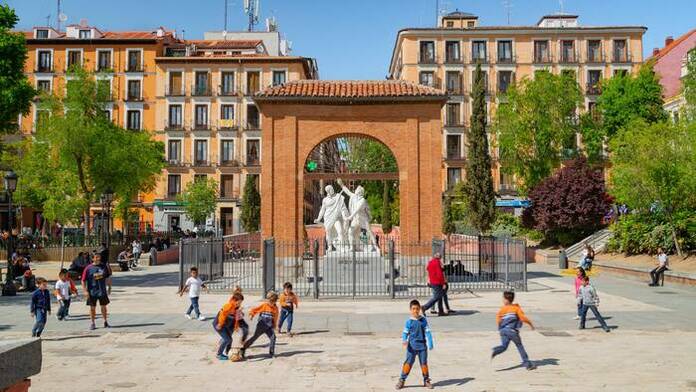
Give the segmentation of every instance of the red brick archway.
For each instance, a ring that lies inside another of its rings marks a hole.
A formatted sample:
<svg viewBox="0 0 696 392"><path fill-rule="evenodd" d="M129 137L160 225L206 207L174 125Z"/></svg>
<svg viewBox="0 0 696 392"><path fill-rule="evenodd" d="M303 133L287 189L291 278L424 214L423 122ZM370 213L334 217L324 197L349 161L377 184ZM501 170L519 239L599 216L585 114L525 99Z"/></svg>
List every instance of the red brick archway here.
<svg viewBox="0 0 696 392"><path fill-rule="evenodd" d="M313 148L326 139L345 134L365 135L383 143L393 152L399 168L400 198L400 228L402 241L425 241L441 236L441 166L442 144L440 112L446 98L440 91L402 81L360 82L339 82L299 81L266 90L255 98L262 114L261 230L264 237L273 237L280 240L298 241L303 239L304 162Z"/></svg>

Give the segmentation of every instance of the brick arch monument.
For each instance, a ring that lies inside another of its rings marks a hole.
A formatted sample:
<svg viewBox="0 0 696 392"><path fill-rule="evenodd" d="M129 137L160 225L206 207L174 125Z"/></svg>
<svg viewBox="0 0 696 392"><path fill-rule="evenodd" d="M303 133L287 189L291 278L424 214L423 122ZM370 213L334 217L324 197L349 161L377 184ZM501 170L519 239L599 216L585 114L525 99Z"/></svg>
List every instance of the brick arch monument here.
<svg viewBox="0 0 696 392"><path fill-rule="evenodd" d="M426 241L441 237L442 216L441 185L442 142L441 109L447 98L442 91L404 81L321 81L309 80L293 82L270 88L255 96L255 101L261 110L262 146L260 187L261 197L261 233L266 238L271 237L283 241L299 241L303 239L304 163L314 147L329 138L346 134L361 135L376 139L388 147L395 156L399 168L400 222L401 241Z"/></svg>

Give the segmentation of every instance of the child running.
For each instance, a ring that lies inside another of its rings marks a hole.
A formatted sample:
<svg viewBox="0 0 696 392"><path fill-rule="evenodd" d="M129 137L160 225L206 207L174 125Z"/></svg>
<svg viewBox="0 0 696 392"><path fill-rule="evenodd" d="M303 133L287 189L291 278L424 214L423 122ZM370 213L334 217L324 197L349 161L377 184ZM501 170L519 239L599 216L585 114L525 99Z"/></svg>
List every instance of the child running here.
<svg viewBox="0 0 696 392"><path fill-rule="evenodd" d="M496 319L501 339L501 345L493 348L491 360L496 356L506 351L509 345L510 341L514 342L519 352L525 367L529 370L537 368L529 359L521 340L519 330L522 326L522 323L527 323L533 330L535 329L531 321L527 318L519 305L514 303L515 293L510 291L503 292L503 305L497 314Z"/></svg>
<svg viewBox="0 0 696 392"><path fill-rule="evenodd" d="M231 348L232 340L232 335L234 331L236 322L236 313L244 299L243 295L240 293L234 293L230 299L221 309L217 314L213 321L213 326L217 333L221 336L221 340L219 343L216 357L220 360L228 360L229 358L227 354Z"/></svg>
<svg viewBox="0 0 696 392"><path fill-rule="evenodd" d="M47 314L51 314L51 300L46 279L40 277L36 279L37 289L32 294L31 298L30 313L36 319L32 329L32 337L40 337L47 321Z"/></svg>
<svg viewBox="0 0 696 392"><path fill-rule="evenodd" d="M399 380L396 385L396 389L402 389L413 365L417 356L420 364L424 382L424 388L433 389L430 379L427 360L428 350L433 350L433 338L426 318L421 315L421 306L418 300L412 300L409 305L411 316L406 322L402 335L402 343L406 350L406 358L404 362Z"/></svg>
<svg viewBox="0 0 696 392"><path fill-rule="evenodd" d="M597 307L599 304L599 297L594 287L589 282L589 277L585 276L583 280L583 285L579 291L579 297L582 302L582 306L580 318L580 324L579 329L585 329L587 311L591 310L605 332L610 332L610 330L601 314L599 312Z"/></svg>
<svg viewBox="0 0 696 392"><path fill-rule="evenodd" d="M235 330L240 329L242 334L241 339L241 345L243 346L247 339L249 332L249 326L244 319L244 314L242 306L240 304L236 311L235 318L236 325ZM237 362L242 360L241 354L237 353L229 358L233 362ZM233 295L237 294L242 295L242 290L240 286L236 286L233 292ZM227 352L224 354L228 354Z"/></svg>
<svg viewBox="0 0 696 392"><path fill-rule="evenodd" d="M60 306L58 312L56 316L59 321L61 321L67 318L70 305L71 301L71 293L72 289L71 284L68 277L67 278L68 272L66 269L61 269L58 276L59 278L55 285L55 294L58 302Z"/></svg>
<svg viewBox="0 0 696 392"><path fill-rule="evenodd" d="M298 307L298 298L292 290L292 285L289 281L283 284L284 290L280 295L279 300L281 308L280 319L278 327L278 333L282 335L282 326L287 318L287 332L290 337L294 336L292 330L294 309Z"/></svg>
<svg viewBox="0 0 696 392"><path fill-rule="evenodd" d="M258 314L259 316L254 335L244 343L240 352L241 360L245 359L245 352L261 335L266 334L270 340L269 351L270 358L273 358L275 354L275 347L276 339L275 330L278 323L278 308L276 304L278 300L278 295L273 291L269 291L266 296L267 300L260 305L252 309L249 314L252 320Z"/></svg>
<svg viewBox="0 0 696 392"><path fill-rule="evenodd" d="M199 321L204 321L205 317L201 313L199 307L199 299L202 288L207 290L207 288L203 282L198 276L198 271L197 267L190 267L190 277L186 281L179 293L181 297L187 289L189 293L189 298L191 303L185 315L189 320L192 319L191 312L195 312L195 316Z"/></svg>

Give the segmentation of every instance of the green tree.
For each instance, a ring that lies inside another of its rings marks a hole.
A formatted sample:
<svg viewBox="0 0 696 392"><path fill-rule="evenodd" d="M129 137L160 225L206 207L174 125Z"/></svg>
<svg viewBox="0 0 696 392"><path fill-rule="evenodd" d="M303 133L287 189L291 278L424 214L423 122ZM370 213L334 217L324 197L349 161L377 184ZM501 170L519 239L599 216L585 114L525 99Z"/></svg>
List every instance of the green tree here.
<svg viewBox="0 0 696 392"><path fill-rule="evenodd" d="M382 207L381 210L382 213L381 218L381 223L384 234L388 234L392 231L393 225L392 213L392 209L390 197L390 188L387 181L383 181Z"/></svg>
<svg viewBox="0 0 696 392"><path fill-rule="evenodd" d="M687 73L682 79L684 97L686 101L686 112L687 116L690 121L696 121L696 50L692 49L687 56Z"/></svg>
<svg viewBox="0 0 696 392"><path fill-rule="evenodd" d="M526 78L510 87L503 102L499 106L495 121L502 171L516 176L521 191L525 193L548 176L560 165L564 148L571 146L578 129L578 123L575 114L582 101L581 91L573 75L569 74L554 75L548 72L542 71L536 73L533 80Z"/></svg>
<svg viewBox="0 0 696 392"><path fill-rule="evenodd" d="M659 122L667 119L667 113L663 110L662 88L651 64L643 64L635 76L618 74L601 82L601 88L602 92L597 101L598 108L601 114L601 122L604 135L610 139L635 119L640 118L649 123Z"/></svg>
<svg viewBox="0 0 696 392"><path fill-rule="evenodd" d="M71 71L73 77L67 85L65 96L44 96L37 104L40 109L50 111L50 116L37 124L37 131L33 138L22 143L17 152L4 154L4 158L20 174L17 195L23 204L42 210L48 219L54 219L63 223L75 223L81 214L88 222L90 204L98 201L100 195L109 187L115 192L117 203L129 203L139 192L152 190L164 165L162 143L152 140L147 132L135 132L118 127L105 116L103 108L107 105L106 92L99 89L93 75L81 69L75 69ZM89 225L85 225L85 233L89 234Z"/></svg>
<svg viewBox="0 0 696 392"><path fill-rule="evenodd" d="M692 215L696 209L696 156L694 152L696 146L696 122L681 122L674 124L670 122L664 122L649 124L641 118L628 124L611 142L612 153L611 158L612 169L610 180L610 190L617 200L643 212L662 213L670 227L677 252L681 254L680 242L675 229L675 215L687 213Z"/></svg>
<svg viewBox="0 0 696 392"><path fill-rule="evenodd" d="M30 107L30 103L36 92L30 85L24 72L24 65L27 58L27 50L24 34L11 31L19 20L14 10L5 4L0 4L0 133L8 133L13 131L19 115L27 113Z"/></svg>
<svg viewBox="0 0 696 392"><path fill-rule="evenodd" d="M486 88L481 66L477 65L475 73L473 89L471 96L473 102L472 107L471 126L467 134L468 148L468 156L466 170L466 185L465 190L468 202L469 219L477 230L481 232L487 231L495 219L495 195L491 170L491 160L488 141L487 130Z"/></svg>
<svg viewBox="0 0 696 392"><path fill-rule="evenodd" d="M177 198L180 203L184 205L185 215L198 226L215 212L218 192L218 184L215 180L207 178L203 179L197 179L188 183L184 191Z"/></svg>
<svg viewBox="0 0 696 392"><path fill-rule="evenodd" d="M260 206L261 202L260 195L257 188L257 175L247 175L245 183L242 203L241 224L244 230L249 233L256 232L260 229Z"/></svg>
<svg viewBox="0 0 696 392"><path fill-rule="evenodd" d="M452 197L447 195L444 197L443 214L443 225L442 230L444 235L448 236L456 232L456 226L455 211L452 204Z"/></svg>

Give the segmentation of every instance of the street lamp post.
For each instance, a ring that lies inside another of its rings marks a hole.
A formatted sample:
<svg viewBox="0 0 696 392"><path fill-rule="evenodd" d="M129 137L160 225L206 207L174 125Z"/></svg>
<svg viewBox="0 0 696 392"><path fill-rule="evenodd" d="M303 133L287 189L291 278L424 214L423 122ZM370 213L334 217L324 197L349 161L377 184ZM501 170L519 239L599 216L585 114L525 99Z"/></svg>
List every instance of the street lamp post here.
<svg viewBox="0 0 696 392"><path fill-rule="evenodd" d="M16 191L18 178L17 174L13 171L9 171L4 177L4 184L8 197L8 232L9 234L7 240L7 267L6 280L2 292L2 296L16 296L16 288L14 284L14 277L12 271L13 236L12 198L12 194Z"/></svg>
<svg viewBox="0 0 696 392"><path fill-rule="evenodd" d="M113 201L114 193L112 189L109 186L103 193L101 197L102 205L102 214L103 218L106 213L106 227L104 231L106 235L106 245L108 250L110 246L110 238L111 216L111 205ZM104 223L104 219L102 219L102 223Z"/></svg>

